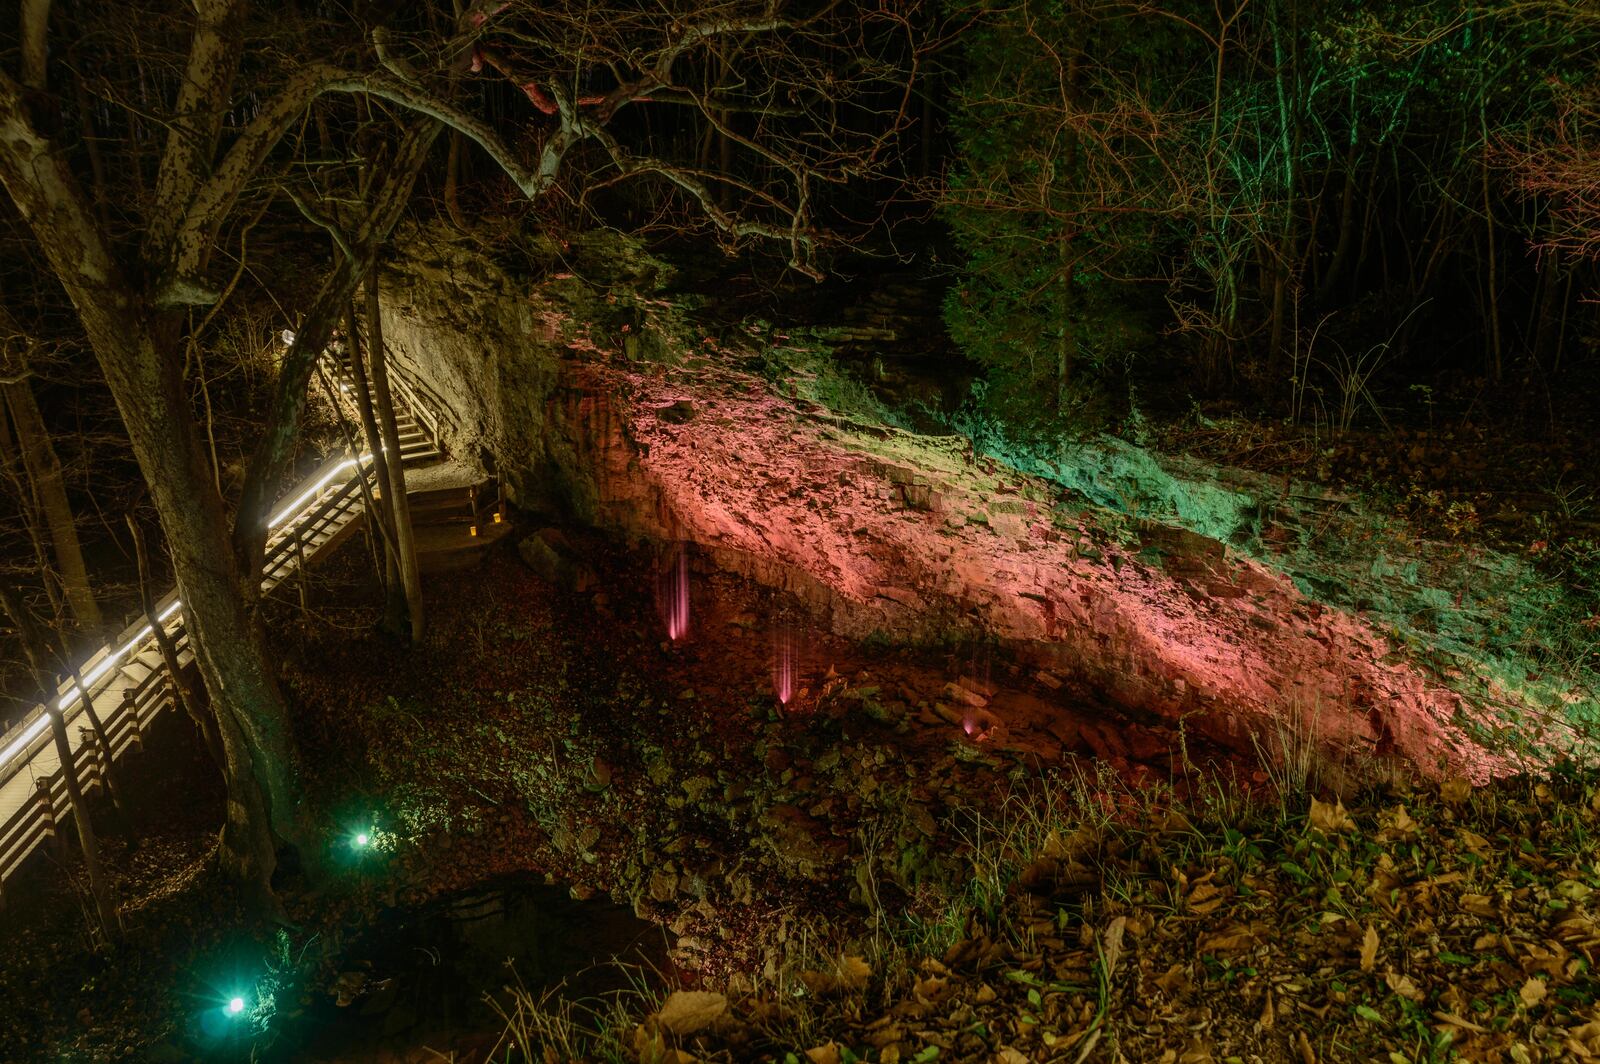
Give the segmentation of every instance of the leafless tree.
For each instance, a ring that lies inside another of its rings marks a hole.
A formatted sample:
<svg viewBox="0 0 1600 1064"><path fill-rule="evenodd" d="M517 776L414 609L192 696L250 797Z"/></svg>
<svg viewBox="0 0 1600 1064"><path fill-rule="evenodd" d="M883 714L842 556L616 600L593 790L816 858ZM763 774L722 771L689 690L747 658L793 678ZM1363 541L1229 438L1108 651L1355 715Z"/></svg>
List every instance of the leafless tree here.
<svg viewBox="0 0 1600 1064"><path fill-rule="evenodd" d="M477 3L458 16L439 4L375 6L370 23L342 13L323 20L234 0L55 9L50 0L21 0L19 69L0 72L0 179L72 305L116 402L166 537L221 741L229 796L224 865L268 904L279 847L294 846L308 862L317 853L301 794L290 720L254 607L268 508L289 464L315 361L402 209L442 126L483 152L525 198L571 195L625 179L654 180L680 193L733 247L756 238L780 242L796 270L817 273L819 190L877 172L889 158L907 98L904 61L915 52L899 5L718 0L691 5ZM386 165L334 220L343 237L279 371L278 391L233 517L207 459L183 375L186 354L244 269L223 256L273 198L319 180L323 148L345 162L379 151ZM471 79L509 79L525 104L521 115L494 120L465 107ZM674 148L680 126L690 144L707 128L731 145L728 169L708 170ZM734 77L704 78L712 64L730 66Z"/></svg>

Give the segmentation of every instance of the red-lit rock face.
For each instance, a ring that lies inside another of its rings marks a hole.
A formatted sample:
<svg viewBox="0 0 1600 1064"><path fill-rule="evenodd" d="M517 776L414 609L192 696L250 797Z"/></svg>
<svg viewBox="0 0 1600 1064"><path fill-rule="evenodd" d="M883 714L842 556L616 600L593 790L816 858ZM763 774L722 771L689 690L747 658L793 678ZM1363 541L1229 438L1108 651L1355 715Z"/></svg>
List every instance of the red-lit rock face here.
<svg viewBox="0 0 1600 1064"><path fill-rule="evenodd" d="M1552 755L1571 746L1568 730L1508 695L1492 716L1462 699L1358 617L1306 600L1284 575L1187 531L1140 522L1062 496L1059 488L974 456L965 439L919 437L876 426L861 426L781 396L762 378L722 368L734 356L693 359L694 370L627 362L597 339L588 311L546 298L487 263L476 251L431 247L441 263L416 264L389 283L384 327L400 363L422 378L447 415L441 425L457 458L489 455L514 502L532 509L567 508L580 519L635 537L692 541L714 563L795 595L841 635L911 641L957 638L999 640L1014 657L1134 710L1157 714L1242 751L1279 749L1281 732L1314 736L1326 760L1357 774L1387 759L1402 758L1429 775L1459 774L1479 780L1520 766L1468 737L1465 725L1487 734L1513 714L1524 747ZM672 352L687 346L667 322L653 331Z"/></svg>
<svg viewBox="0 0 1600 1064"><path fill-rule="evenodd" d="M796 593L843 634L917 641L959 634L994 638L1031 665L1085 682L1117 703L1164 716L1235 748L1277 748L1280 727L1316 736L1320 748L1355 771L1398 757L1429 775L1461 775L1480 780L1519 767L1471 740L1460 725L1475 715L1454 692L1425 676L1357 618L1307 601L1285 577L1200 536L1164 527L1137 529L1120 517L1062 504L1054 487L972 458L964 441L854 428L823 412L802 412L755 377L719 370L665 377L588 363L569 363L568 397L546 412L549 424L594 477L595 520L636 535L693 541L718 564Z"/></svg>

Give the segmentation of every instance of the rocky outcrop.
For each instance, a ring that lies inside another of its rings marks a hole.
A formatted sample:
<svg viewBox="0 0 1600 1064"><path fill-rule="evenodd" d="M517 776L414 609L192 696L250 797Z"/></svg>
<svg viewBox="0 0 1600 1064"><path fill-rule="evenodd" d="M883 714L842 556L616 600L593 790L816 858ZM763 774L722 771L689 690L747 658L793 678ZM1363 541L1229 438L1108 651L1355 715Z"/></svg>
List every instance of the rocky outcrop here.
<svg viewBox="0 0 1600 1064"><path fill-rule="evenodd" d="M1205 536L1116 514L1074 492L976 456L962 437L925 437L850 421L783 394L782 384L734 368L741 356L703 340L670 363L629 359L629 344L596 342L593 323L489 270L452 289L436 267L392 284L384 323L401 359L451 406L460 445L491 454L515 502L542 508L560 503L590 522L637 538L688 541L713 563L794 594L841 634L906 642L985 638L1048 675L1071 677L1118 704L1171 719L1238 750L1307 742L1356 769L1399 758L1428 773L1482 779L1520 766L1471 737L1491 733L1495 723L1357 617L1308 600L1289 578ZM1566 730L1523 706L1523 733L1545 726L1552 743ZM655 344L690 346L657 321Z"/></svg>
<svg viewBox="0 0 1600 1064"><path fill-rule="evenodd" d="M630 244L602 236L569 245L543 239L526 248L515 272L503 267L479 245L444 226L406 234L400 245L411 249L408 258L383 274L383 324L385 338L401 371L423 389L428 405L444 413L438 429L451 456L498 474L508 497L523 508L558 512L584 500L586 487L565 436L549 429L550 413L572 415L580 398L563 394L563 359L615 348L647 358L677 327L668 304L636 296L668 270ZM596 283L618 285L621 297L596 289Z"/></svg>

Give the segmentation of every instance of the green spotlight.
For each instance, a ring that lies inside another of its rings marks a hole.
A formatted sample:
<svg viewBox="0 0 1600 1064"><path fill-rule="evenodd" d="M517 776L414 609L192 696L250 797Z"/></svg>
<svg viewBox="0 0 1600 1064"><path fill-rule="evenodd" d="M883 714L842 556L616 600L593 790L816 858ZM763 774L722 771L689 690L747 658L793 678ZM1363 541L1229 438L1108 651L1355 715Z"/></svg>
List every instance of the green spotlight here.
<svg viewBox="0 0 1600 1064"><path fill-rule="evenodd" d="M226 1013L230 1016L236 1016L242 1013L245 1007L245 1002L242 997L236 996L230 999L225 1007Z"/></svg>
<svg viewBox="0 0 1600 1064"><path fill-rule="evenodd" d="M356 834L355 843L358 847L363 847L367 846L370 840L368 834L364 832Z"/></svg>

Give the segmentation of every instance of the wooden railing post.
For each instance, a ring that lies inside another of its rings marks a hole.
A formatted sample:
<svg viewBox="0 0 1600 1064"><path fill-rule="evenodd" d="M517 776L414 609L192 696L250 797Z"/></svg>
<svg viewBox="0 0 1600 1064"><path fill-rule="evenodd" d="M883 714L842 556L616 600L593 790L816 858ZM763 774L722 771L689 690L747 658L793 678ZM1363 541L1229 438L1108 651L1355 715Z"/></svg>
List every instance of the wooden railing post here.
<svg viewBox="0 0 1600 1064"><path fill-rule="evenodd" d="M89 764L90 776L84 787L85 791L100 787L103 782L106 770L105 759L110 753L102 749L95 731L88 727L80 727L80 746L77 756L80 761L86 754L92 759Z"/></svg>
<svg viewBox="0 0 1600 1064"><path fill-rule="evenodd" d="M294 546L297 562L297 579L300 602L303 614L309 614L306 558L302 533L302 522L295 518L292 528L292 534L294 538Z"/></svg>
<svg viewBox="0 0 1600 1064"><path fill-rule="evenodd" d="M145 722L140 712L132 687L124 687L116 716L119 718L125 715L132 717L134 741L142 748L145 728Z"/></svg>
<svg viewBox="0 0 1600 1064"><path fill-rule="evenodd" d="M37 778L35 782L37 798L40 806L40 817L43 822L45 835L50 841L51 852L59 858L63 841L60 837L51 794L51 783L49 778ZM65 772L65 765L61 770Z"/></svg>

